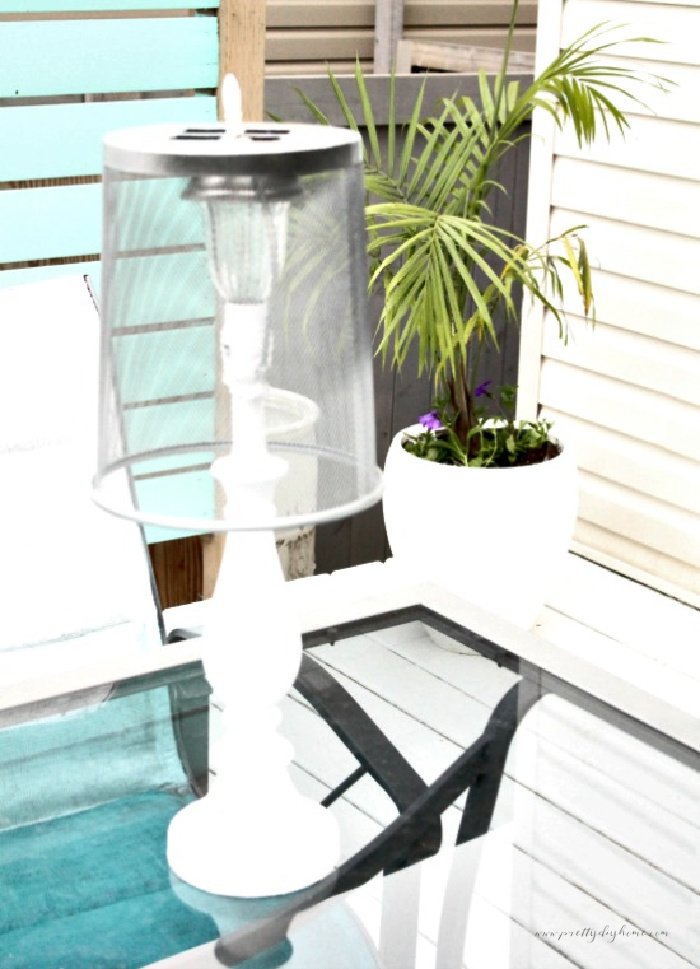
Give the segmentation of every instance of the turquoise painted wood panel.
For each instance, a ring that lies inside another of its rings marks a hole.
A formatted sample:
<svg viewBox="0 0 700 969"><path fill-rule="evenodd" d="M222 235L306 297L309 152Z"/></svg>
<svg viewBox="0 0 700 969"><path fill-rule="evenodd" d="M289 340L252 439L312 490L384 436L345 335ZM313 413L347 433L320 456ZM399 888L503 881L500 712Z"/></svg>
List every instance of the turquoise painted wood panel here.
<svg viewBox="0 0 700 969"><path fill-rule="evenodd" d="M0 182L100 174L102 169L102 138L106 132L125 127L162 123L208 123L216 121L216 99L212 96L173 98L151 98L142 100L44 105L32 107L7 107L3 109L0 124Z"/></svg>
<svg viewBox="0 0 700 969"><path fill-rule="evenodd" d="M193 471L141 480L135 483L137 501L142 509L156 509L162 514L177 514L183 507L188 509L193 516L198 515L205 519L213 519L215 510L215 495L211 476L205 471ZM181 530L166 529L156 526L146 526L145 531L146 540L149 544L200 533Z"/></svg>
<svg viewBox="0 0 700 969"><path fill-rule="evenodd" d="M215 312L215 299L209 279L206 252L201 250L132 257L118 260L114 268L114 285L111 291L116 295L110 311L110 324L113 328L146 326L165 322L195 320L212 317ZM147 299L141 294L149 294Z"/></svg>
<svg viewBox="0 0 700 969"><path fill-rule="evenodd" d="M0 263L69 256L83 256L101 252L102 247L101 230L102 187L99 183L82 185L6 191L0 192Z"/></svg>
<svg viewBox="0 0 700 969"><path fill-rule="evenodd" d="M194 200L181 198L189 181L185 178L125 180L104 186L112 195L109 203L115 214L115 223L119 228L117 246L120 251L133 252L167 246L204 246L205 232L201 204Z"/></svg>
<svg viewBox="0 0 700 969"><path fill-rule="evenodd" d="M101 263L98 259L94 261L84 261L72 264L58 264L22 269L16 269L0 271L0 289L10 286L29 285L59 276L74 275L89 275L94 290L98 295L101 290Z"/></svg>
<svg viewBox="0 0 700 969"><path fill-rule="evenodd" d="M218 78L217 22L215 17L199 17L78 20L55 20L0 23L0 97L37 97L50 95L159 90L215 89Z"/></svg>
<svg viewBox="0 0 700 969"><path fill-rule="evenodd" d="M215 384L216 352L214 325L213 320L207 324L118 336L114 338L115 354L119 372L124 375L120 382L120 397L123 404L211 392Z"/></svg>
<svg viewBox="0 0 700 969"><path fill-rule="evenodd" d="M214 418L215 408L213 398L208 398L165 403L157 403L124 411L124 422L128 446L131 453L137 453L184 444L201 444L212 441L214 434ZM143 463L134 469L136 475L147 469ZM183 454L182 464L191 464L187 454ZM192 455L196 456L197 452L192 450Z"/></svg>
<svg viewBox="0 0 700 969"><path fill-rule="evenodd" d="M87 184L0 191L0 264L47 258L86 256L101 252L102 184ZM198 202L179 199L186 180L176 179L132 182L134 190L129 192L129 210L122 210L122 225L121 248L128 251L148 250L168 247L203 246L203 223Z"/></svg>
<svg viewBox="0 0 700 969"><path fill-rule="evenodd" d="M111 0L100 2L96 0L14 0L3 5L3 13L56 12L85 12L107 10L111 11L124 10L130 10L191 9L214 9L219 7L219 0Z"/></svg>

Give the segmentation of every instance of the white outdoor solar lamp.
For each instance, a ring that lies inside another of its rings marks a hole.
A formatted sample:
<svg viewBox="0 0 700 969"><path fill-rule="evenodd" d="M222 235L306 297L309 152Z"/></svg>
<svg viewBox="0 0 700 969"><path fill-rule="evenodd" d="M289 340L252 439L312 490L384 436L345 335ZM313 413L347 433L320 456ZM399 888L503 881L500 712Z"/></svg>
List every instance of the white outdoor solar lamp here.
<svg viewBox="0 0 700 969"><path fill-rule="evenodd" d="M200 126L162 126L118 131L105 138L100 433L95 499L109 512L155 527L195 533L229 532L204 635L204 664L215 702L223 709L221 734L209 751L213 772L208 794L176 814L168 833L168 860L176 875L206 892L242 896L267 896L296 890L325 876L338 860L337 829L327 810L298 793L288 774L292 746L277 733L278 703L293 683L301 657L300 633L288 607L274 532L334 520L360 511L378 500L382 481L375 459L371 340L366 309L366 255L360 139L354 132L314 125L243 124L235 122Z"/></svg>

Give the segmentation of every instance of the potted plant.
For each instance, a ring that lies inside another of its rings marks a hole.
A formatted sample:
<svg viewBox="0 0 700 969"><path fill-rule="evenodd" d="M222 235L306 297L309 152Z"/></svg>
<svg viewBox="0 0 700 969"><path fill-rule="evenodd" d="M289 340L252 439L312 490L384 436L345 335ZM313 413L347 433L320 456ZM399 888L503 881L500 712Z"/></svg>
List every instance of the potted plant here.
<svg viewBox="0 0 700 969"><path fill-rule="evenodd" d="M479 101L463 96L443 99L436 113L426 112L422 87L405 128L400 152L395 109L395 77L389 77L389 118L385 152L381 149L373 107L359 65L355 73L362 121L352 111L336 77L328 75L348 125L367 130L365 169L370 287L383 289L384 303L379 325L379 352L400 370L412 345L417 343L419 374L428 369L434 380L435 406L414 426L401 431L391 444L385 467L384 516L393 555L476 602L526 627L535 621L571 540L576 513L576 472L570 448L559 440L549 421L514 419L514 392L478 375L481 355L488 342L498 349L497 312L517 325L520 293L546 307L566 339L567 323L561 306L566 275L575 282L586 318L592 318L593 297L588 254L578 225L537 247L492 223L489 199L501 189L496 180L496 166L529 132L528 124L535 109L548 111L560 126L571 122L581 145L591 142L599 131L624 133L629 122L616 102L621 96L637 100L631 89L641 82L660 85L662 80L601 59L617 46L609 25L596 26L563 50L526 88L507 77L519 2L514 1L500 72L491 80L479 74ZM328 123L321 111L301 93L316 120Z"/></svg>

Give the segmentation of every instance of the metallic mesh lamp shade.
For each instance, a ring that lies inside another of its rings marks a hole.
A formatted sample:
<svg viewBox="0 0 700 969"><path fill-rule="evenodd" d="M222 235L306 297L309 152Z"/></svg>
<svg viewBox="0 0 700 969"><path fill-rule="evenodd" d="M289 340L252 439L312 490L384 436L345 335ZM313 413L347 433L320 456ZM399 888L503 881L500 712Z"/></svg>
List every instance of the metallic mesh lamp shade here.
<svg viewBox="0 0 700 969"><path fill-rule="evenodd" d="M354 133L317 126L250 125L237 134L224 125L201 129L163 126L114 132L105 139L103 289L100 428L96 499L107 510L138 521L201 532L271 528L293 528L353 514L378 500L381 482L375 456L371 342L366 309L366 266L360 141ZM262 440L274 486L263 500L231 499L231 491L247 475Z"/></svg>

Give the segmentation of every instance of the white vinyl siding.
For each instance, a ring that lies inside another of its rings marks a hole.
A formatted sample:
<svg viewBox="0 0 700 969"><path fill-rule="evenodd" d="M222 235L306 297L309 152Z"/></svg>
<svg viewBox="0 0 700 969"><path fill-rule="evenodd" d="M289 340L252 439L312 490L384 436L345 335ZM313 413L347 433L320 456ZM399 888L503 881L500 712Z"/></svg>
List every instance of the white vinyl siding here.
<svg viewBox="0 0 700 969"><path fill-rule="evenodd" d="M573 131L559 132L542 116L534 124L527 237L537 243L571 226L582 224L592 263L597 315L595 328L583 322L573 291L566 292L565 306L571 313L572 337L566 346L558 339L554 323L535 310L526 313L522 336L519 409L522 416L532 416L538 406L572 436L581 472L581 498L575 548L587 555L697 605L700 601L700 50L700 3L653 0L541 0L537 56L539 69L586 29L605 21L625 25L619 36L649 36L665 43L627 45L615 54L617 62L655 73L673 82L667 94L649 88L639 92L645 105L627 104L631 128L625 140L614 132L609 143L603 136L590 148L579 149Z"/></svg>

